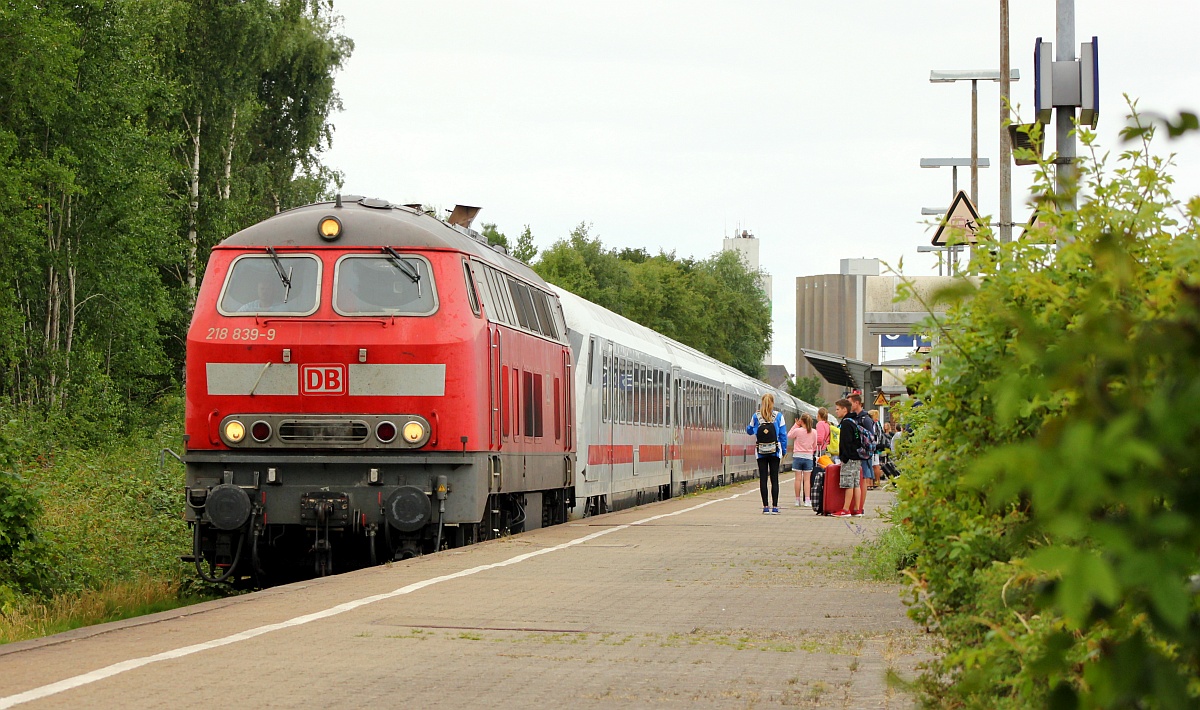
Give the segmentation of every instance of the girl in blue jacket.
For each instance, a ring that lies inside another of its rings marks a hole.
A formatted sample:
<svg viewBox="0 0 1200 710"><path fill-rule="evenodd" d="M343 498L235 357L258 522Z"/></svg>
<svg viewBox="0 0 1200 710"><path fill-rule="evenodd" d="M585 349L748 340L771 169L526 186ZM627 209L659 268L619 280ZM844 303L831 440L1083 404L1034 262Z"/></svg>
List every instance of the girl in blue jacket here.
<svg viewBox="0 0 1200 710"><path fill-rule="evenodd" d="M779 467L787 437L782 413L774 409L774 395L766 392L762 397L759 410L755 412L745 432L756 437L757 462L760 476L760 490L763 506L763 514L779 514L778 502L779 488ZM768 477L771 485L770 505L768 507ZM759 430L762 423L767 423L761 432Z"/></svg>

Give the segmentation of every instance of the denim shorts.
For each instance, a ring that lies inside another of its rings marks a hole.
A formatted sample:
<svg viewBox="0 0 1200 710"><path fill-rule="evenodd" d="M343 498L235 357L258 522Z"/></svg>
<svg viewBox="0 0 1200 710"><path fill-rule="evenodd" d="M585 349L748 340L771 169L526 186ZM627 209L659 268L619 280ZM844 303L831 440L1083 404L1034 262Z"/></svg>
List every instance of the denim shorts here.
<svg viewBox="0 0 1200 710"><path fill-rule="evenodd" d="M793 470L798 471L810 471L814 470L814 460L811 458L804 458L803 455L795 454L793 457Z"/></svg>
<svg viewBox="0 0 1200 710"><path fill-rule="evenodd" d="M862 475L863 479L872 480L875 478L873 468L870 461L862 461Z"/></svg>

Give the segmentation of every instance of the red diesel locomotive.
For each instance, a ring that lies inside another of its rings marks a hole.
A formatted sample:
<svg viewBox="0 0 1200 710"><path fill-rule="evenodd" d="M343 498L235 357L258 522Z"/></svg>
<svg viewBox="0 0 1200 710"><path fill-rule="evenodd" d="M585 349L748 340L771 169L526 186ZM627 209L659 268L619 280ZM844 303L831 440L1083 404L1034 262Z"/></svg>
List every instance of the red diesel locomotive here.
<svg viewBox="0 0 1200 710"><path fill-rule="evenodd" d="M489 247L469 226L469 208L459 208L447 223L414 208L356 196L287 211L232 235L212 250L188 335L186 429L186 517L193 527L193 557L201 576L216 581L247 575L271 582L311 571L321 573L399 558L564 521L574 504L573 379L566 325L557 295L529 267Z"/></svg>

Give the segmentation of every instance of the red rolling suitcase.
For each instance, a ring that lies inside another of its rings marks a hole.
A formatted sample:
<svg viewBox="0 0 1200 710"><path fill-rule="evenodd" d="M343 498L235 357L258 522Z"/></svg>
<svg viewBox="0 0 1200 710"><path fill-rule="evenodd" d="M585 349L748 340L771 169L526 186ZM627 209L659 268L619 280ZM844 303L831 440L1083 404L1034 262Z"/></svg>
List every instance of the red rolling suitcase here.
<svg viewBox="0 0 1200 710"><path fill-rule="evenodd" d="M847 494L849 489L841 489L839 483L841 464L834 464L825 468L824 484L822 493L821 510L821 515L828 515L844 509Z"/></svg>

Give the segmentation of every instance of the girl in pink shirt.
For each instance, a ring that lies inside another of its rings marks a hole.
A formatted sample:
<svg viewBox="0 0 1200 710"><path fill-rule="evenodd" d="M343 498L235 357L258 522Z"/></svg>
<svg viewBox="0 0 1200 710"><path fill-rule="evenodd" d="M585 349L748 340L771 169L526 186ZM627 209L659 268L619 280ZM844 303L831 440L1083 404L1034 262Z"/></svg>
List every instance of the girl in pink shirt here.
<svg viewBox="0 0 1200 710"><path fill-rule="evenodd" d="M826 408L822 407L818 409L816 428L817 436L817 449L818 455L826 452L830 443L830 425L828 421L828 413Z"/></svg>
<svg viewBox="0 0 1200 710"><path fill-rule="evenodd" d="M807 414L803 414L788 433L788 438L795 440L793 451L793 470L795 474L795 507L811 506L810 493L811 476L814 466L815 454L818 442L818 432L813 427L811 417Z"/></svg>

